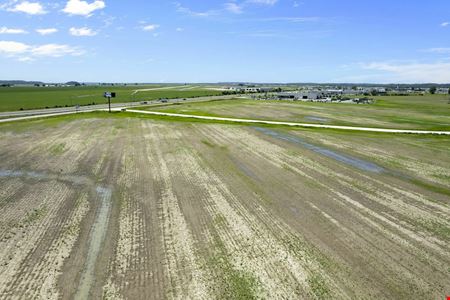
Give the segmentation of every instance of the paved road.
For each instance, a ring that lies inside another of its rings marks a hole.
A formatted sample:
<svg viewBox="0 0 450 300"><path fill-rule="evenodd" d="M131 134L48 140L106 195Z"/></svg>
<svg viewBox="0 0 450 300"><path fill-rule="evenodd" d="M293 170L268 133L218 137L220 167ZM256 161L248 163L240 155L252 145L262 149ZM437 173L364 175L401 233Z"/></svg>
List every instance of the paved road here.
<svg viewBox="0 0 450 300"><path fill-rule="evenodd" d="M414 134L422 134L445 135L450 135L450 131L437 131L415 130L391 129L381 128L359 127L345 126L329 125L302 123L291 122L269 121L265 120L245 119L232 118L216 117L204 116L190 115L171 113L158 112L152 111L143 111L139 110L127 109L127 112L155 115L164 116L178 117L199 119L208 120L224 121L242 123L268 124L271 125L283 125L296 127L315 128L331 129L348 130L357 131L372 132L391 133Z"/></svg>

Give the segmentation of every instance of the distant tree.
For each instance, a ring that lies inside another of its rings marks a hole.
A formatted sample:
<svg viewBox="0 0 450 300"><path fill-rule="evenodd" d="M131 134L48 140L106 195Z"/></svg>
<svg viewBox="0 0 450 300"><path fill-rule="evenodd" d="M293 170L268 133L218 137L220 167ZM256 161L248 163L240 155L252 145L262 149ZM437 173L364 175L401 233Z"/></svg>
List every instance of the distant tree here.
<svg viewBox="0 0 450 300"><path fill-rule="evenodd" d="M437 89L436 87L431 87L429 91L430 91L431 94L435 94Z"/></svg>

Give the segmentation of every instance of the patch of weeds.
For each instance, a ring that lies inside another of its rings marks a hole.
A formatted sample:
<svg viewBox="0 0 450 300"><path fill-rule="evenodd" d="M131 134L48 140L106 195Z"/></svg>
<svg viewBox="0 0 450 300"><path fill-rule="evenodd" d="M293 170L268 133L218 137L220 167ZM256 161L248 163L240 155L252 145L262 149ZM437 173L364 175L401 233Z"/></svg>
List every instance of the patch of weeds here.
<svg viewBox="0 0 450 300"><path fill-rule="evenodd" d="M202 138L201 142L209 147L214 148L215 146L216 145L207 140L203 139Z"/></svg>
<svg viewBox="0 0 450 300"><path fill-rule="evenodd" d="M316 299L330 299L331 293L331 292L324 279L320 274L313 274L315 275L310 275L307 280L311 289L312 294L311 296Z"/></svg>
<svg viewBox="0 0 450 300"><path fill-rule="evenodd" d="M283 244L286 246L287 250L298 258L305 261L309 260L313 260L317 262L323 268L329 270L337 265L333 261L311 245L309 245L304 241L297 237L293 236L285 236L282 240Z"/></svg>
<svg viewBox="0 0 450 300"><path fill-rule="evenodd" d="M79 231L79 227L76 225L70 225L65 228L64 235L71 236L72 236L76 235Z"/></svg>
<svg viewBox="0 0 450 300"><path fill-rule="evenodd" d="M450 190L447 188L431 184L425 182L418 179L412 178L411 177L410 182L416 185L426 189L433 192L445 195L450 196Z"/></svg>
<svg viewBox="0 0 450 300"><path fill-rule="evenodd" d="M288 156L292 156L295 157L300 155L300 152L296 150L292 149L288 149L287 151L286 149L286 153Z"/></svg>
<svg viewBox="0 0 450 300"><path fill-rule="evenodd" d="M214 226L218 228L226 226L227 224L226 218L220 215L216 216L213 220L213 222Z"/></svg>
<svg viewBox="0 0 450 300"><path fill-rule="evenodd" d="M54 155L59 155L65 152L65 143L61 143L54 145L50 147L50 153Z"/></svg>
<svg viewBox="0 0 450 300"><path fill-rule="evenodd" d="M283 164L282 167L284 169L293 173L296 173L296 171L291 167L287 164Z"/></svg>
<svg viewBox="0 0 450 300"><path fill-rule="evenodd" d="M24 221L25 224L31 224L43 218L47 213L47 207L41 207L43 208L38 208L33 210L33 211L28 213Z"/></svg>
<svg viewBox="0 0 450 300"><path fill-rule="evenodd" d="M220 146L219 145L220 150L224 151L228 151L229 149L229 147L224 145Z"/></svg>
<svg viewBox="0 0 450 300"><path fill-rule="evenodd" d="M248 272L241 270L237 270L232 264L223 243L216 233L214 239L214 246L215 252L213 256L211 256L207 262L210 268L216 271L217 277L215 281L216 290L214 291L217 296L217 299L232 299L241 300L260 299L257 295L260 289L260 285L258 279ZM222 221L220 217L217 222L221 223Z"/></svg>
<svg viewBox="0 0 450 300"><path fill-rule="evenodd" d="M436 221L428 220L420 220L416 222L420 225L420 226L424 228L429 232L430 232L434 234L440 238L446 240L450 240L450 227Z"/></svg>

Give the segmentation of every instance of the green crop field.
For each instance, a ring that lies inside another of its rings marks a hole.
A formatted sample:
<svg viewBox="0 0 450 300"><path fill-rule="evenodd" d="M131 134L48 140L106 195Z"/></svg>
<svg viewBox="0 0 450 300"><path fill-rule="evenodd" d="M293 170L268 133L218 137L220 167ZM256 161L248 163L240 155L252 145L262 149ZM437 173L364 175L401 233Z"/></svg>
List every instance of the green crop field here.
<svg viewBox="0 0 450 300"><path fill-rule="evenodd" d="M111 100L116 103L152 100L162 98L177 98L222 95L221 91L208 89L204 86L186 86L182 85L176 86L148 85L144 86L91 86L69 87L4 87L0 88L0 111L11 111L32 109L47 108L81 105L99 104L107 103L103 96L104 91L113 91L117 93L117 98Z"/></svg>
<svg viewBox="0 0 450 300"><path fill-rule="evenodd" d="M425 96L389 96L377 97L374 104L317 103L297 101L268 101L244 99L237 99L197 103L189 103L177 105L170 105L147 109L167 112L202 115L271 120L338 125L378 127L405 129L450 130L450 110L449 97L445 95L429 95Z"/></svg>

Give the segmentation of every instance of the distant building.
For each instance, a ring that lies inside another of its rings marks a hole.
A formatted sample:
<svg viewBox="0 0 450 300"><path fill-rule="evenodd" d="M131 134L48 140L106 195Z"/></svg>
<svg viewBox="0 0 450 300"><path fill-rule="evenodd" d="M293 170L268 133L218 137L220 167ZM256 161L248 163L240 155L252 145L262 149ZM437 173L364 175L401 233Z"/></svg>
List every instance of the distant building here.
<svg viewBox="0 0 450 300"><path fill-rule="evenodd" d="M317 91L300 91L298 92L283 92L277 93L277 94L278 99L282 99L301 100L315 100L325 98L325 93Z"/></svg>
<svg viewBox="0 0 450 300"><path fill-rule="evenodd" d="M254 87L236 86L230 86L232 87L227 87L224 89L231 91L239 92L244 93L253 93L270 92L274 91L274 88L268 87Z"/></svg>
<svg viewBox="0 0 450 300"><path fill-rule="evenodd" d="M449 88L437 88L435 94L449 94Z"/></svg>

